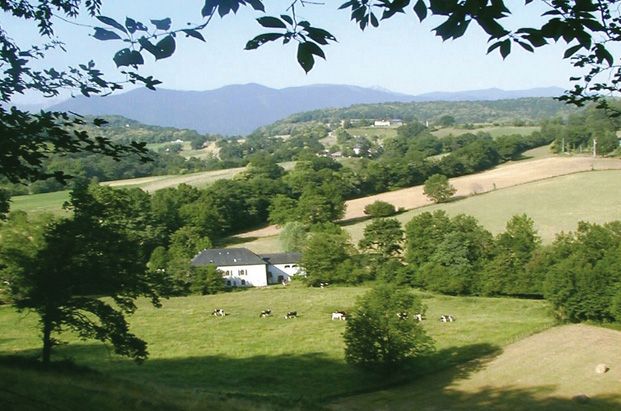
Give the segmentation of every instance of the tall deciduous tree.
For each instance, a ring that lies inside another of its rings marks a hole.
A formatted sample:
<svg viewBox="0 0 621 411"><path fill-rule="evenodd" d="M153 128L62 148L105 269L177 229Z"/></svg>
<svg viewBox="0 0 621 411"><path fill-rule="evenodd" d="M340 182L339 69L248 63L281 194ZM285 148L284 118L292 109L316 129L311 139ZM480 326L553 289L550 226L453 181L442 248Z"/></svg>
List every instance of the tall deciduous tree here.
<svg viewBox="0 0 621 411"><path fill-rule="evenodd" d="M364 249L376 254L383 260L396 256L401 252L401 245L404 233L401 227L401 223L397 220L393 218L377 219L373 221L364 228L364 235L359 244L360 248Z"/></svg>
<svg viewBox="0 0 621 411"><path fill-rule="evenodd" d="M21 310L32 310L39 315L43 341L42 358L46 364L50 361L53 346L57 343L55 335L66 329L74 330L83 339L91 338L110 342L117 353L142 362L148 355L146 343L130 332L125 316L135 311L136 307L134 300L140 296L150 297L154 305L159 305L159 291L165 288L162 278L156 278L147 272L138 240L112 225L106 224L102 214L93 206L96 202L86 190L74 194L73 203L76 208L74 218L61 219L46 226L42 236L31 236L28 231L22 232L24 248L20 250L5 248L5 242L1 246L3 250L0 254L4 266L11 267L10 280L12 299L16 307ZM110 297L114 304L107 300L99 297ZM90 207L88 211L77 206Z"/></svg>
<svg viewBox="0 0 621 411"><path fill-rule="evenodd" d="M443 175L439 174L434 174L425 181L423 190L424 194L428 197L433 201L437 203L444 202L451 198L455 194L456 190L449 182L447 177Z"/></svg>
<svg viewBox="0 0 621 411"><path fill-rule="evenodd" d="M420 324L410 319L400 319L397 313L425 313L425 308L420 299L414 295L409 290L390 285L383 284L375 287L358 300L348 319L344 335L345 345L345 358L348 363L370 370L384 372L394 371L407 365L407 360L428 353L433 350L433 341L426 333Z"/></svg>
<svg viewBox="0 0 621 411"><path fill-rule="evenodd" d="M542 283L536 278L531 278L532 272L526 269L534 254L541 244L541 239L535 229L533 220L526 215L514 215L507 223L505 232L498 235L495 241L492 259L488 262L482 274L481 285L481 291L485 294L523 294L541 294L543 290L539 287Z"/></svg>
<svg viewBox="0 0 621 411"><path fill-rule="evenodd" d="M348 235L341 228L336 232L324 231L312 233L309 237L304 248L301 264L306 273L306 279L310 285L316 285L322 282L346 281L347 279L340 278L339 267L349 261L352 253Z"/></svg>

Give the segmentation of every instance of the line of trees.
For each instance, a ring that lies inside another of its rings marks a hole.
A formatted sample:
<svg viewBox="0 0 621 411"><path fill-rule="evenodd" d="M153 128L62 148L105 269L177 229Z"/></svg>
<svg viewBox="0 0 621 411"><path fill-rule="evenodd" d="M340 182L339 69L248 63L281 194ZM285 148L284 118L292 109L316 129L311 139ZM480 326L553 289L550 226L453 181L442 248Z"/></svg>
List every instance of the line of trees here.
<svg viewBox="0 0 621 411"><path fill-rule="evenodd" d="M577 321L621 321L621 222L613 222L601 225L581 222L575 232L559 234L554 242L548 245L543 245L531 218L524 214L514 216L508 221L504 232L494 236L472 216L460 215L450 218L442 209L432 213L425 212L413 217L403 230L399 221L393 218L377 218L365 227L364 236L357 248L353 246L346 232L337 226L323 227L319 234L312 231L306 234L305 241L297 241L304 253L302 264L307 270L306 281L312 285L324 282L356 284L366 280L371 280L403 286L411 286L451 295L505 296L548 299L552 304L556 315L560 320Z"/></svg>

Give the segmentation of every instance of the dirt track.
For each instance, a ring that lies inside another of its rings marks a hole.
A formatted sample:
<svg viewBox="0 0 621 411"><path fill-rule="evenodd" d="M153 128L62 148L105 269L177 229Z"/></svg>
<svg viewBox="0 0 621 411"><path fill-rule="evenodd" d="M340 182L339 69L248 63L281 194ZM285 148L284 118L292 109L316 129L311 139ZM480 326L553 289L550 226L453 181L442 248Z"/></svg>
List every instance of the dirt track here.
<svg viewBox="0 0 621 411"><path fill-rule="evenodd" d="M582 157L551 157L541 159L508 163L484 172L450 179L450 183L457 189L456 196L465 196L513 186L563 175L592 170L621 169L621 159ZM422 185L408 188L347 201L344 220L364 217L364 206L378 200L388 202L398 208L402 207L407 210L425 206L432 202L424 195ZM261 229L239 235L239 237L264 237L278 234L279 230L276 226L269 226Z"/></svg>

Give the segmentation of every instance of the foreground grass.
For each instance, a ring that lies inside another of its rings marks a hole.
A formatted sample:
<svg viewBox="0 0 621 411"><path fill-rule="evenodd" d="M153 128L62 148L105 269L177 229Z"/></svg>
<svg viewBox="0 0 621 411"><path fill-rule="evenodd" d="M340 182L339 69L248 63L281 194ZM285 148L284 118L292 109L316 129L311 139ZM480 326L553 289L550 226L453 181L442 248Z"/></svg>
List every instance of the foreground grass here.
<svg viewBox="0 0 621 411"><path fill-rule="evenodd" d="M342 335L345 322L330 320L330 313L337 309L349 310L366 288L333 287L319 289L293 285L287 288L274 287L204 297L194 296L166 300L162 309L156 309L141 300L139 310L131 319L132 331L149 342L150 359L140 366L112 354L109 348L98 343L87 343L65 336L71 343L57 348L56 358L71 358L78 363L91 367L110 376L152 386L204 394L225 394L230 396L296 403L315 403L348 394L377 390L389 383L402 382L479 357L499 352L505 345L552 326L546 302L514 299L465 298L422 294L428 308L428 320L422 324L436 341L437 353L426 359L416 362L408 372L386 378L364 373L344 363ZM39 344L35 316L19 314L7 306L0 308L0 327L5 331L0 343L0 353L31 356L38 354ZM436 320L442 312L457 316L457 323L445 324ZM230 315L224 318L214 318L208 314L216 307L223 307ZM301 317L293 320L283 320L282 315L289 310L297 310ZM270 307L275 314L273 318L259 319L257 313Z"/></svg>

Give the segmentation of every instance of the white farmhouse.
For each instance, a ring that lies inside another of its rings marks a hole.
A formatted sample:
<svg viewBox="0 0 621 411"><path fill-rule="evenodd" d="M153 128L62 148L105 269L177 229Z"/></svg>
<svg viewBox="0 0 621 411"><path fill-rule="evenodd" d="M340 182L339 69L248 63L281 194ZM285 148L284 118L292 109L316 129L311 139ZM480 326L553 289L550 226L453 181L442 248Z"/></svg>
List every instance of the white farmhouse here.
<svg viewBox="0 0 621 411"><path fill-rule="evenodd" d="M267 276L269 284L276 283L289 282L293 276L301 274L299 263L301 257L301 253L274 253L272 254L264 254L260 257L267 263Z"/></svg>
<svg viewBox="0 0 621 411"><path fill-rule="evenodd" d="M287 282L295 275L301 274L299 263L301 257L300 253L290 253L268 254L260 256L245 248L226 248L224 249L206 249L197 254L191 261L192 266L214 265L222 272L226 285L236 287L265 286L276 283Z"/></svg>

